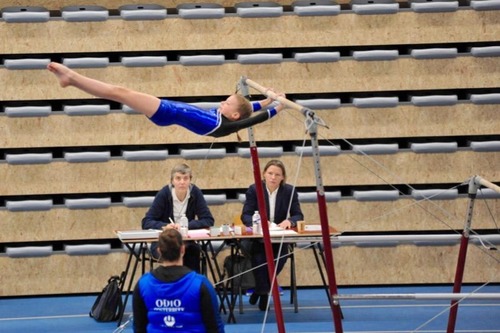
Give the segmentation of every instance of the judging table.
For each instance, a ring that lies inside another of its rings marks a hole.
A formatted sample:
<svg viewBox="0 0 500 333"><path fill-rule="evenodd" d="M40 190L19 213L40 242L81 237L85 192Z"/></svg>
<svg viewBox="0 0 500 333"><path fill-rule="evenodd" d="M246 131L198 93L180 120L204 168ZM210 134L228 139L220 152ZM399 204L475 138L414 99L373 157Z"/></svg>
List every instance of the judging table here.
<svg viewBox="0 0 500 333"><path fill-rule="evenodd" d="M262 239L263 235L256 235L243 228L243 234L235 235L232 229L227 235L210 236L209 229L189 230L186 241L195 241L201 246L202 260L202 273L206 275L210 272L215 287L220 300L220 310L226 314L226 304L229 312L228 322L235 322L234 311L237 296L234 292L231 279L224 280L224 273L217 262L217 256L224 247L230 246L230 256L236 256L241 249L240 245L242 240L249 239ZM123 307L118 320L118 326L121 325L124 311L130 295L139 264L141 262L141 275L146 272L146 263L149 263L149 270L153 268L154 260L149 252L150 244L157 241L161 230L119 230L114 232L129 252L129 255L121 283L123 292L125 289L125 298ZM299 232L295 229L284 230L271 229L270 234L272 243L285 243L291 245L291 250L289 254L291 262L290 302L294 304L295 312L298 312L297 291L295 277L295 269L294 250L297 244L308 243L310 248L313 252L328 299L331 300L326 281L322 268L325 264L322 243L322 232L315 224L310 229ZM331 238L341 234L331 226L329 232ZM241 289L240 291L240 313L242 313Z"/></svg>

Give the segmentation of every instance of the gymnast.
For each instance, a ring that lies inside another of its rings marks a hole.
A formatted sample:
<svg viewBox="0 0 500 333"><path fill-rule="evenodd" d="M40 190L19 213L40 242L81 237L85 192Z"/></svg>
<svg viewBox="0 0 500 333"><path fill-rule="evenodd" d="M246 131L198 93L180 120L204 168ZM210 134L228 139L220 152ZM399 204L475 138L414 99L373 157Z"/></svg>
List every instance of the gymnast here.
<svg viewBox="0 0 500 333"><path fill-rule="evenodd" d="M61 87L73 86L96 97L111 100L128 106L136 111L145 115L154 123L159 126L179 125L199 135L218 137L222 137L265 121L274 116L284 108L281 103L269 110L258 111L269 105L273 100L269 98L256 102L250 103L246 98L239 94L233 94L220 104L218 109L205 110L190 104L166 99L161 99L151 95L139 92L123 87L110 84L84 76L59 63L52 62L46 67L49 71L55 74ZM285 97L281 92L278 96Z"/></svg>

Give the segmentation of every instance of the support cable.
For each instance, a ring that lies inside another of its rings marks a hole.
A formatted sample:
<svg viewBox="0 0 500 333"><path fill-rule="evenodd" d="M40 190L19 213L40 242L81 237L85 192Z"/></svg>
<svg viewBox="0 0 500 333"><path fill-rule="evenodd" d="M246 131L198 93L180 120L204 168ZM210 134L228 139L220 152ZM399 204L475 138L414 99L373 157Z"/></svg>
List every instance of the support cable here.
<svg viewBox="0 0 500 333"><path fill-rule="evenodd" d="M318 193L318 203L320 206L320 216L322 224L322 230L324 230L324 221L327 221L326 210L321 211L321 207L326 207L319 163L319 151L317 141L317 135L316 131L318 125L328 128L325 123L310 110L301 106L282 97L250 80L243 77L240 82L241 86L246 85L250 86L263 94L276 100L290 108L300 111L306 118L306 132L310 133L313 146L313 155L316 159L315 165L315 169ZM477 176L473 180L479 184L499 192L500 187ZM337 322L336 318L340 318L340 316L336 315L335 304L332 304L332 309L335 325L336 332L342 332L342 325ZM447 226L458 234L460 234L444 221L437 216L420 205L417 200L417 205L433 216L439 221ZM332 263L330 270L327 264L327 271L330 281L331 272L335 278L333 267L333 257L329 260L328 251L324 254L327 258L327 263ZM370 172L380 179L394 188L390 183L359 161L354 158L353 159L358 163L364 167ZM330 290L333 297L337 296L336 283L333 279L333 283L329 283ZM385 170L391 173L393 173L362 151L361 153L369 158ZM330 239L324 237L323 241L326 247L331 251ZM431 204L441 209L451 217L450 213L443 209L426 197L423 199L431 202ZM464 231L468 236L473 231L469 228L465 228ZM477 236L484 248L484 243L481 237L478 234ZM345 139L342 139L350 145L353 145ZM454 294L459 294L455 288L454 289ZM412 188L409 184L406 184L407 187ZM459 185L458 186L465 184L466 182ZM461 265L459 258L459 266ZM453 309L453 305L450 307Z"/></svg>

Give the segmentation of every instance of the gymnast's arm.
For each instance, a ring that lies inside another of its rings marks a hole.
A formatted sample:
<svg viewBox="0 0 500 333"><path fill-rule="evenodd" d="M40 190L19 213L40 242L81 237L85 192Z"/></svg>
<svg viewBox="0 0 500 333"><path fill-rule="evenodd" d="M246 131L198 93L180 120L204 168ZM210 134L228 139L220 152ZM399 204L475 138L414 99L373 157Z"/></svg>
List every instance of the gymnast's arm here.
<svg viewBox="0 0 500 333"><path fill-rule="evenodd" d="M230 121L226 118L222 117L222 121L219 127L213 132L208 135L216 137L222 137L236 132L242 129L247 128L252 126L263 122L275 116L278 111L274 108L269 110L254 112L252 116L248 118L234 121Z"/></svg>
<svg viewBox="0 0 500 333"><path fill-rule="evenodd" d="M266 97L268 98L259 101L253 102L252 103L252 107L254 112L258 111L265 107L269 106L273 101L273 99L269 97Z"/></svg>

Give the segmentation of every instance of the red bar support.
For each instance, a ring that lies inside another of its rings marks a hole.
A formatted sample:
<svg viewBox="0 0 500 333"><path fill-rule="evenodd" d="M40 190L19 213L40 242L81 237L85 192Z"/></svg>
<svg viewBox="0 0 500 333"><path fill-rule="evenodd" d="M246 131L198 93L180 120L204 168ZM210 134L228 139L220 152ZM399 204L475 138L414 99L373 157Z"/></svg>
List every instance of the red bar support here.
<svg viewBox="0 0 500 333"><path fill-rule="evenodd" d="M330 231L327 213L326 202L324 192L318 190L317 194L319 210L324 249L326 268L329 284L330 298L332 300L331 307L335 330L336 333L343 333L342 319L342 315L339 303L334 300L334 296L338 295L338 291L335 274L333 254L330 237Z"/></svg>
<svg viewBox="0 0 500 333"><path fill-rule="evenodd" d="M469 190L468 188L469 203L466 220L461 238L459 253L454 282L453 293L460 293L463 279L467 252L468 248L470 231L472 222L474 203L481 180L479 176L474 176L469 181ZM451 303L450 312L448 320L447 333L455 333L455 328L457 315L459 302L458 300L452 300Z"/></svg>
<svg viewBox="0 0 500 333"><path fill-rule="evenodd" d="M267 222L268 220L265 203L265 198L263 190L257 147L253 144L251 145L250 150L256 187L258 204L261 220L267 264L269 277L272 286L272 293L277 325L279 333L285 332L285 328L284 323L281 303L278 286L274 278L274 274L275 268L273 251L270 236L269 227Z"/></svg>
<svg viewBox="0 0 500 333"><path fill-rule="evenodd" d="M465 230L461 238L459 254L454 283L453 293L460 293L462 284L466 258L468 246L469 237L465 235ZM458 309L458 300L452 300L451 303L449 318L448 320L447 333L455 333L455 328Z"/></svg>

